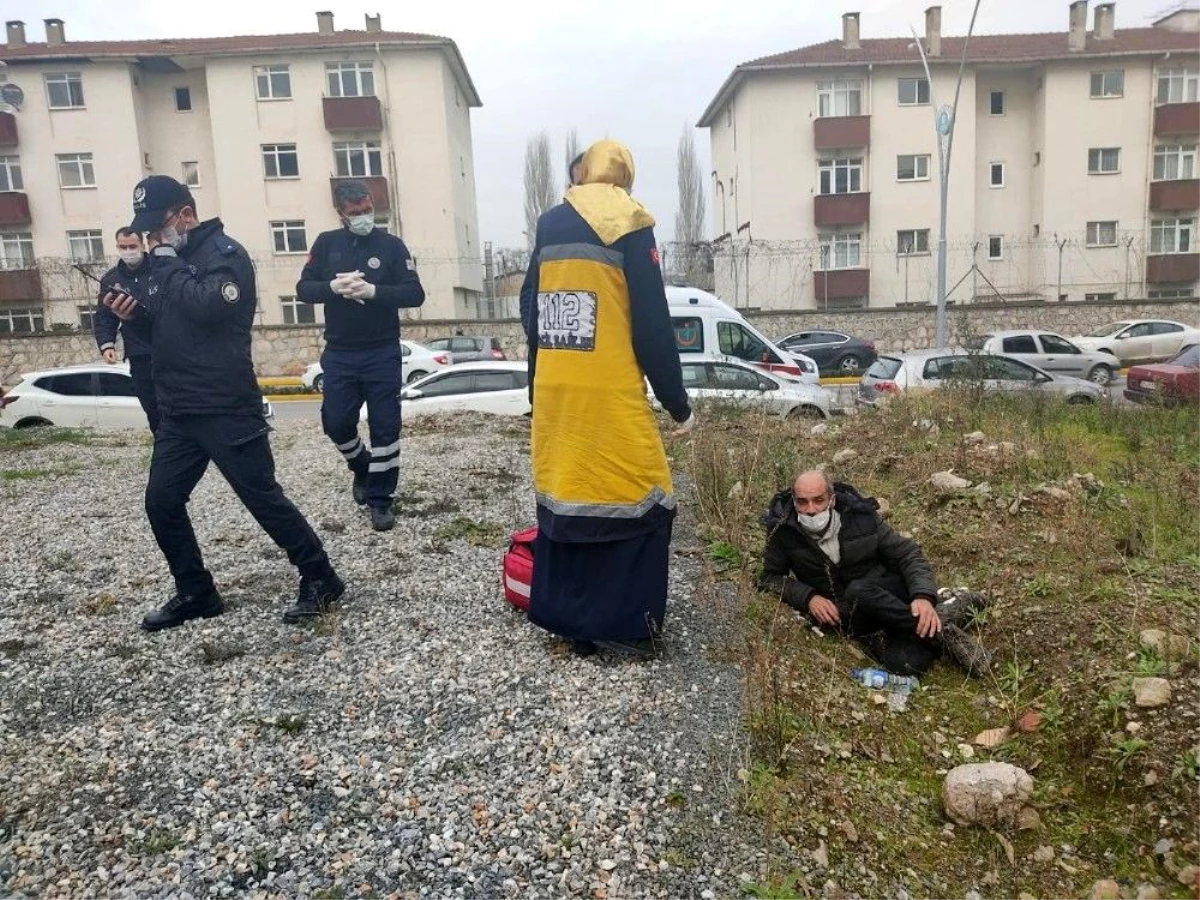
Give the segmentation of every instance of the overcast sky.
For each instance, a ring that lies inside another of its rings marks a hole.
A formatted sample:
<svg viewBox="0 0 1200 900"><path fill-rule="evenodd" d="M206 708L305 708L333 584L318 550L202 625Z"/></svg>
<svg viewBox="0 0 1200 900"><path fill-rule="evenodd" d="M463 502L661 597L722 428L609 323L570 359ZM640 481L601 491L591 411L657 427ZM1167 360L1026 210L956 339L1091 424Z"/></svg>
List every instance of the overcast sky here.
<svg viewBox="0 0 1200 900"><path fill-rule="evenodd" d="M552 137L555 165L561 168L565 134L575 126L584 145L605 135L628 143L638 168L634 193L659 218L659 242L671 239L676 204L675 153L683 128L692 126L734 66L743 61L840 36L842 12L860 10L863 38L906 35L910 26L923 30L923 9L935 0L613 0L600 4L514 0L471 4L457 0L408 0L376 6L338 0L317 0L309 5L247 3L242 0L204 0L197 2L62 0L4 0L4 18L24 19L30 40L43 40L41 20L49 15L64 19L67 39L124 39L315 31L317 8L333 10L336 28L364 28L364 13L382 11L383 28L445 35L457 41L485 105L472 113L480 234L500 247L523 245L522 167L526 136L545 128ZM1067 31L1068 0L982 0L976 32ZM1172 0L1118 0L1116 27L1141 27L1176 4ZM973 0L943 0L943 34L962 34L967 26ZM703 172L710 172L707 131L694 131Z"/></svg>

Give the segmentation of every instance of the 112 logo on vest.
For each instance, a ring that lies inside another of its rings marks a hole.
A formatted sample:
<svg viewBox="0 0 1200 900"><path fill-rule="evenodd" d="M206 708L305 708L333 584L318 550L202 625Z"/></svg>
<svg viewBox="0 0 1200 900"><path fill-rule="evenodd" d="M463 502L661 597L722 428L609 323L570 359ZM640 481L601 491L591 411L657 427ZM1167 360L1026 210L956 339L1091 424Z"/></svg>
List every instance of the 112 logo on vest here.
<svg viewBox="0 0 1200 900"><path fill-rule="evenodd" d="M540 349L559 349L592 351L595 347L597 308L597 294L593 292L571 291L539 292L537 299L538 325L538 345Z"/></svg>

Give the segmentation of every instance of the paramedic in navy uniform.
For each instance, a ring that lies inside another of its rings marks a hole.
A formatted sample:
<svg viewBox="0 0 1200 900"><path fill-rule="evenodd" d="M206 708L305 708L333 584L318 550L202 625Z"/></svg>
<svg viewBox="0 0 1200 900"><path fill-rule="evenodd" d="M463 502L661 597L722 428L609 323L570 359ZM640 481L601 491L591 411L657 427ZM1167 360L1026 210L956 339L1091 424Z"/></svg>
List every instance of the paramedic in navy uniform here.
<svg viewBox="0 0 1200 900"><path fill-rule="evenodd" d="M426 297L407 247L401 240L376 227L373 201L366 185L358 181L339 182L334 191L334 204L343 227L317 236L296 288L299 301L325 305L325 349L321 358L323 378L322 426L352 470L354 502L369 505L372 527L379 532L392 529L395 523L393 500L399 477L401 363L399 309L421 307ZM364 401L367 408L370 443L369 452L359 436L358 423Z"/></svg>
<svg viewBox="0 0 1200 900"><path fill-rule="evenodd" d="M102 301L123 319L149 316L153 373L161 419L154 445L145 505L151 527L176 583L176 594L160 609L146 615L141 626L151 632L180 625L191 619L219 616L225 607L204 562L185 506L211 460L251 514L300 571L298 602L283 615L288 623L317 616L341 596L346 586L333 570L319 538L278 484L251 353L251 333L257 301L254 268L244 248L225 234L220 219L198 220L195 202L185 185L161 174L141 181L134 190L134 233L150 232L153 244L150 275L136 288L137 297L111 292Z"/></svg>

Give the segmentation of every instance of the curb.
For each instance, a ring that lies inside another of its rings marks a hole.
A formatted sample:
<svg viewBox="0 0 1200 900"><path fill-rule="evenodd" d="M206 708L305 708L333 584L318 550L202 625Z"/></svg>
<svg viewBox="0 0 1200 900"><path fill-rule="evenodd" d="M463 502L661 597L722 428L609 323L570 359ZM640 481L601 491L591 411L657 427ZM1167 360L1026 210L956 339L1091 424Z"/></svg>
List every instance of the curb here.
<svg viewBox="0 0 1200 900"><path fill-rule="evenodd" d="M310 401L320 400L323 394L317 393L287 394L275 394L265 393L263 398L273 403L280 403Z"/></svg>

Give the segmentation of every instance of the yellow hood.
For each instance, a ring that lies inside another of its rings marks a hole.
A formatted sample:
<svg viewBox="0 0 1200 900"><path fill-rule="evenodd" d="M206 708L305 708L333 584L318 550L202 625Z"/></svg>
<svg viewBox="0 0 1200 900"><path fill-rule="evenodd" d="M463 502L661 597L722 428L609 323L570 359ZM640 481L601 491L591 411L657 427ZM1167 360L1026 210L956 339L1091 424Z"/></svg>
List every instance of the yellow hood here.
<svg viewBox="0 0 1200 900"><path fill-rule="evenodd" d="M568 190L564 199L584 218L606 245L610 245L631 232L655 225L654 217L627 192L632 188L634 173L633 159L628 149L617 141L603 140L594 144L585 152L581 167L581 184Z"/></svg>

